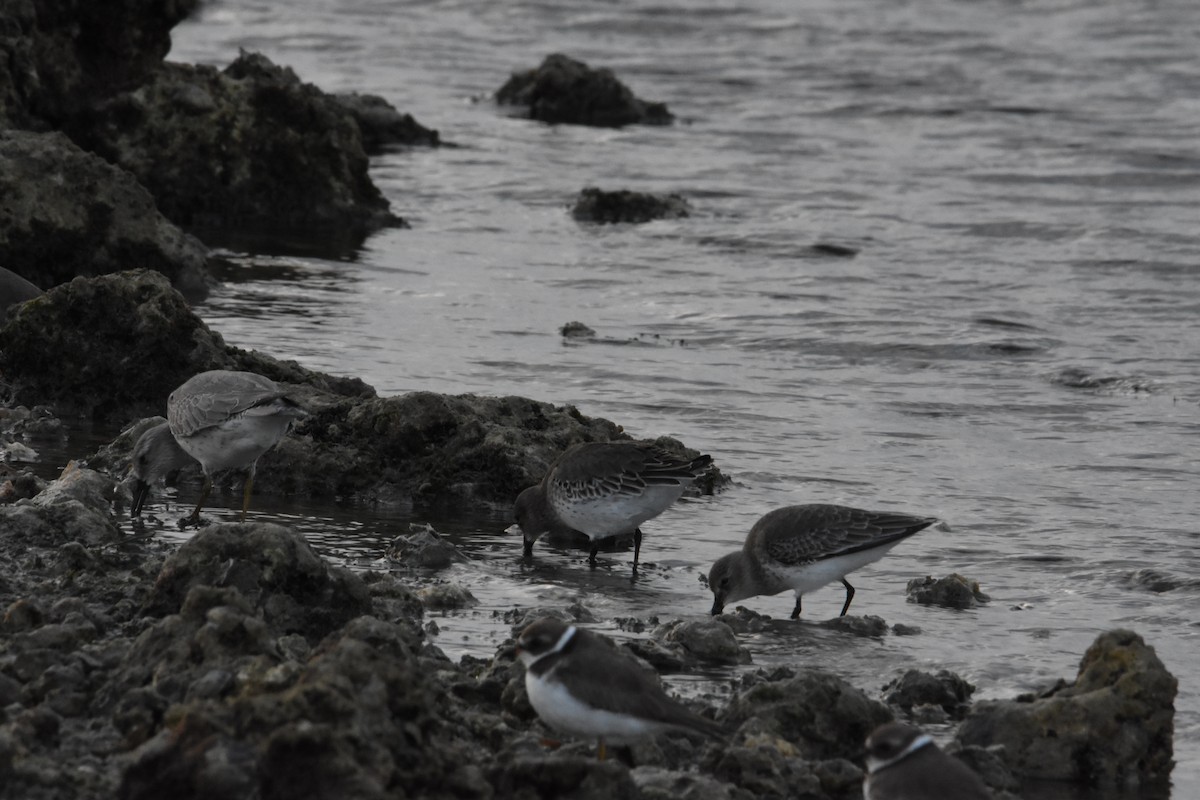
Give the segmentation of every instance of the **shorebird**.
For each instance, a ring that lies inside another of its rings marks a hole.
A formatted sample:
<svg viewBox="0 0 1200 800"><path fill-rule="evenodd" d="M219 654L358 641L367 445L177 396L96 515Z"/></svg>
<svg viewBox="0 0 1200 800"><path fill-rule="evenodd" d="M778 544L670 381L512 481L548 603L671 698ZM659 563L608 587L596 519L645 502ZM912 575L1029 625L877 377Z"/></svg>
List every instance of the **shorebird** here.
<svg viewBox="0 0 1200 800"><path fill-rule="evenodd" d="M131 516L140 516L153 485L173 472L196 462L190 455L181 448L171 433L167 422L163 422L144 431L135 444L131 460L131 472L135 479L130 510Z"/></svg>
<svg viewBox="0 0 1200 800"><path fill-rule="evenodd" d="M791 618L800 616L802 595L839 579L846 589L846 599L840 615L846 615L855 591L844 575L880 558L899 542L936 522L936 518L918 517L892 512L875 512L837 505L811 504L785 507L771 511L758 520L747 536L742 550L722 557L712 567L708 577L709 587L714 594L713 616L720 614L727 603L758 595L772 595L788 589L795 590L796 602Z"/></svg>
<svg viewBox="0 0 1200 800"><path fill-rule="evenodd" d="M944 753L928 735L909 725L893 721L878 728L868 738L866 744L867 773L863 790L865 800L989 800L991 794L979 776L962 762Z"/></svg>
<svg viewBox="0 0 1200 800"><path fill-rule="evenodd" d="M135 446L134 470L139 482L135 489L134 515L140 512L149 484L179 465L183 453L200 463L205 479L197 506L183 524L198 524L200 511L211 489L213 473L227 469L246 469L247 473L244 487L241 519L245 519L258 458L278 442L293 421L307 414L269 379L250 372L218 370L197 374L173 391L167 400L169 438L157 426L146 432ZM139 458L145 459L139 475Z"/></svg>
<svg viewBox="0 0 1200 800"><path fill-rule="evenodd" d="M667 730L691 731L713 738L723 738L726 732L718 723L700 716L666 695L652 672L621 651L611 639L553 618L543 618L526 627L517 641L517 653L526 666L525 683L530 702L541 719L557 731L580 738L597 738L597 756L605 759L606 744L627 745Z"/></svg>
<svg viewBox="0 0 1200 800"><path fill-rule="evenodd" d="M523 533L525 557L532 557L534 542L545 533L575 530L586 534L591 540L589 563L594 567L601 540L632 532L634 539L634 569L638 565L642 535L639 525L661 513L681 496L689 484L712 464L712 456L702 455L690 460L676 460L649 442L618 441L605 443L581 443L569 448L552 464L540 484L526 489L517 497L514 510L516 523L509 531Z"/></svg>

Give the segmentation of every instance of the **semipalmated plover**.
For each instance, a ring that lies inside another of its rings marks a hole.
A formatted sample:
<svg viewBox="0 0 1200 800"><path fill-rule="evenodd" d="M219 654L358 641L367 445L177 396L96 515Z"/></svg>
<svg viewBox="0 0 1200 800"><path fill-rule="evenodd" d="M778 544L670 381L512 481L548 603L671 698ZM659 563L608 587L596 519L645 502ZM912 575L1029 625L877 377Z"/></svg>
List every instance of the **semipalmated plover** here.
<svg viewBox="0 0 1200 800"><path fill-rule="evenodd" d="M722 738L726 732L718 723L700 716L666 695L652 673L620 650L611 639L553 618L543 618L526 627L517 641L517 653L526 666L525 683L530 702L542 720L557 731L576 737L598 739L598 757L604 758L606 744L625 745L667 730L691 731L715 738Z"/></svg>
<svg viewBox="0 0 1200 800"><path fill-rule="evenodd" d="M936 518L918 517L892 512L875 512L837 505L812 504L785 507L767 513L751 528L741 551L722 556L712 567L708 577L709 587L714 594L713 615L720 614L727 603L758 595L772 595L788 589L795 590L796 602L791 618L796 619L801 613L801 595L839 579L846 588L846 599L840 615L845 616L855 592L845 575L880 558L902 540L936 522Z"/></svg>
<svg viewBox="0 0 1200 800"><path fill-rule="evenodd" d="M580 531L591 539L589 561L594 567L601 540L630 533L634 536L634 569L638 565L642 534L639 525L661 513L681 496L687 487L712 464L712 456L704 455L685 461L674 459L652 443L628 441L603 443L582 443L570 447L552 464L540 484L526 489L518 496L514 509L516 524L512 529L523 533L525 557L531 556L534 542L548 532Z"/></svg>
<svg viewBox="0 0 1200 800"><path fill-rule="evenodd" d="M172 392L167 401L170 443L158 426L146 432L135 446L134 471L138 481L134 491L133 515L140 513L150 484L170 470L182 465L176 447L200 463L206 477L196 508L184 523L198 523L201 507L211 489L213 473L227 469L247 469L241 517L245 519L258 458L278 442L293 421L307 414L269 379L250 372L216 370L195 375Z"/></svg>
<svg viewBox="0 0 1200 800"><path fill-rule="evenodd" d="M928 734L904 723L894 722L878 727L868 738L866 744L867 775L864 780L864 800L989 800L991 794L979 776L962 762L942 751Z"/></svg>

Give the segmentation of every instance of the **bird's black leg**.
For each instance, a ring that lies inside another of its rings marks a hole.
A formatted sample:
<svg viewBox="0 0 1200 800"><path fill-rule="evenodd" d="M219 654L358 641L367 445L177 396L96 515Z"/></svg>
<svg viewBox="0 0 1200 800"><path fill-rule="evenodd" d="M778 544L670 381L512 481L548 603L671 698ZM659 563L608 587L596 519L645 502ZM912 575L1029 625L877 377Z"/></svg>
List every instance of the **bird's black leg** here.
<svg viewBox="0 0 1200 800"><path fill-rule="evenodd" d="M639 560L642 535L640 528L636 528L634 534L634 542L635 548L633 564L634 571L636 570Z"/></svg>
<svg viewBox="0 0 1200 800"><path fill-rule="evenodd" d="M201 493L196 507L191 515L180 521L179 525L181 529L190 525L195 525L199 528L200 520L200 511L212 488L212 481L210 476L205 473L205 478Z"/></svg>
<svg viewBox="0 0 1200 800"><path fill-rule="evenodd" d="M588 563L594 568L597 562L596 557L599 550L599 540L592 540L591 547Z"/></svg>
<svg viewBox="0 0 1200 800"><path fill-rule="evenodd" d="M801 596L798 594L796 598L796 601L794 609L791 615L791 619L799 619L801 612Z"/></svg>
<svg viewBox="0 0 1200 800"><path fill-rule="evenodd" d="M855 594L855 589L850 583L843 578L840 580L847 590L845 602L842 610L840 616L845 616L850 605L851 601Z"/></svg>

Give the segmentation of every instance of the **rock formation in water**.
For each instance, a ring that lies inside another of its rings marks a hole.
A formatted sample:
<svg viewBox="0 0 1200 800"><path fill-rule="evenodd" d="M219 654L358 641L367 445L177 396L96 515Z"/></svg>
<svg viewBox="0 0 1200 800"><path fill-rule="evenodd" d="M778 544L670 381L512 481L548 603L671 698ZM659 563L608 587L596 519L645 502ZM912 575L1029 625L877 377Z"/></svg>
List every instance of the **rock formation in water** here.
<svg viewBox="0 0 1200 800"><path fill-rule="evenodd" d="M1029 778L1070 781L1098 788L1148 792L1168 785L1172 766L1174 703L1178 683L1143 639L1131 630L1114 630L1100 635L1084 655L1074 683L1061 683L1041 695L977 703L958 731L958 739L963 745L1004 746L1003 757L1014 773Z"/></svg>
<svg viewBox="0 0 1200 800"><path fill-rule="evenodd" d="M552 124L573 124L603 127L620 127L636 123L660 125L670 124L674 119L664 103L642 101L607 69L593 69L586 64L561 54L553 54L546 57L539 67L513 74L494 96L499 104L526 107L528 118Z"/></svg>
<svg viewBox="0 0 1200 800"><path fill-rule="evenodd" d="M0 264L43 288L54 286L79 275L89 276L138 267L156 270L166 276L190 301L205 298L212 283L208 270L208 248L160 214L151 195L130 173L82 150L62 134L0 130L0 239Z"/></svg>
<svg viewBox="0 0 1200 800"><path fill-rule="evenodd" d="M572 215L576 220L603 224L624 223L642 223L658 219L671 219L689 216L690 206L684 198L677 194L657 195L626 190L606 191L593 187L588 187L582 190L571 211Z"/></svg>

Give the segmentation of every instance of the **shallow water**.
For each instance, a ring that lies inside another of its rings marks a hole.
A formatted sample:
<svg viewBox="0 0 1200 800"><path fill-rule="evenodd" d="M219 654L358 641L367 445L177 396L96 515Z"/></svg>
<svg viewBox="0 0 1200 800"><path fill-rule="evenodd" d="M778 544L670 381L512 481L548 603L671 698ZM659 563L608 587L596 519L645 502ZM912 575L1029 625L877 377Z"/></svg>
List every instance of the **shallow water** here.
<svg viewBox="0 0 1200 800"><path fill-rule="evenodd" d="M393 152L373 160L373 177L413 229L376 234L353 259L245 256L199 313L231 343L365 380L387 395L416 390L528 395L615 420L636 436L672 435L713 455L735 484L719 496L684 502L645 526L644 567L631 582L628 552L608 554L592 572L581 553L539 544L533 567L523 566L503 513L467 507L450 520L256 498L257 514L296 525L326 554L360 569L384 569L382 547L411 521L433 521L473 557L443 576L469 586L480 606L436 619L446 653L490 655L510 631L499 614L513 606L584 604L610 629L616 616L703 616L711 603L699 576L770 508L801 502L833 502L935 515L945 520L854 575L854 612L920 627L920 635L866 640L806 626L746 638L756 665L799 662L837 671L870 692L910 667L953 669L977 685L977 697L1007 697L1074 674L1080 656L1100 631L1121 625L1142 633L1178 678L1175 798L1200 792L1200 722L1197 529L1200 413L1196 208L1200 184L1194 38L1200 12L1191 2L810 2L431 2L222 0L176 30L172 60L227 65L241 48L260 51L326 90L380 93L458 147ZM512 70L533 67L554 50L612 70L642 98L666 101L679 119L673 127L603 130L522 122L486 100ZM574 223L566 209L585 185L684 194L695 208L689 219L600 228ZM980 580L992 603L965 613L905 603L907 579L954 572ZM806 615L824 620L841 609L840 586L806 596ZM605 341L565 342L556 330L571 319L588 323ZM783 618L793 602L787 595L743 604ZM670 678L720 690L731 672ZM816 243L855 248L854 257L828 256Z"/></svg>

